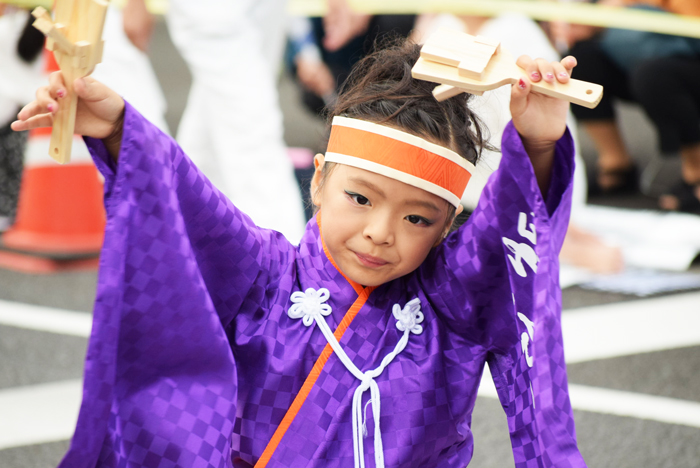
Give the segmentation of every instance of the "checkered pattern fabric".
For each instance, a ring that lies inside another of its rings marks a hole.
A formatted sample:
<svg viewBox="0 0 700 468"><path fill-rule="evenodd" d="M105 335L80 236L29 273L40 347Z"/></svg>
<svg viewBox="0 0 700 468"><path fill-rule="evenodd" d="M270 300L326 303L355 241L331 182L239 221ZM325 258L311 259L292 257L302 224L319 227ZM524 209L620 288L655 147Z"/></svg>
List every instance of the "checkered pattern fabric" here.
<svg viewBox="0 0 700 468"><path fill-rule="evenodd" d="M108 223L100 270L93 331L86 360L84 396L76 433L61 467L251 467L257 462L327 342L319 329L287 317L291 292L322 287L330 289L328 325L334 330L358 295L324 254L317 223L312 219L298 248L276 233L258 228L211 185L174 144L127 105L123 145L117 166L98 141L86 140L104 177ZM489 362L510 425L516 466L585 467L576 447L561 341L556 257L566 227L572 151L569 137L558 143L558 163L547 202L542 201L527 157L513 128L505 132L503 161L469 222L433 251L418 271L375 289L339 342L359 370L375 369L401 338L391 308L420 297L424 332L411 336L407 346L376 379L381 395L381 426L386 467L465 467L472 457L471 415L485 361ZM343 467L353 465L351 401L359 382L333 354L268 462L267 467ZM537 252L538 264L509 248L504 237ZM521 212L527 217L526 228L537 231L536 245L522 229ZM374 466L373 444L365 441L366 465ZM534 336L523 339L529 331L518 312L534 323ZM372 411L367 411L368 442L373 439Z"/></svg>

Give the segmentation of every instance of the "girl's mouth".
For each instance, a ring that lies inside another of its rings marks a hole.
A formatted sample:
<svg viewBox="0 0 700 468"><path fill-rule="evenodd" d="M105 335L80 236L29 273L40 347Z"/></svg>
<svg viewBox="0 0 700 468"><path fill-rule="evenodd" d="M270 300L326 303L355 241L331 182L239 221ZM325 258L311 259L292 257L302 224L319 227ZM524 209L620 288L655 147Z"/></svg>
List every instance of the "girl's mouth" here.
<svg viewBox="0 0 700 468"><path fill-rule="evenodd" d="M367 267L372 268L379 268L389 263L381 258L371 256L371 255L362 254L355 252L355 254L360 262L362 264Z"/></svg>

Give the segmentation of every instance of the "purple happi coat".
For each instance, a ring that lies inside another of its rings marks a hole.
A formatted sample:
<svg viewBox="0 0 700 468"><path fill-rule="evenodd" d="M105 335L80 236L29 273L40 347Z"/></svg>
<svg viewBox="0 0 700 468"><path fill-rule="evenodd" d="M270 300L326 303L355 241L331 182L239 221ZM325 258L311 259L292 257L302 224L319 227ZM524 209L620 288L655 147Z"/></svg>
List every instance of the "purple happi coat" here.
<svg viewBox="0 0 700 468"><path fill-rule="evenodd" d="M114 163L99 140L85 139L105 180L105 203L108 215L94 314L94 323L85 365L84 395L76 433L61 467L249 467L353 467L353 397L361 382L329 347L317 321L290 317L290 311L292 295L327 288L325 324L337 334L343 352L362 373L376 369L406 334L409 341L372 381L379 393L377 404L365 407L372 391L359 394L368 434L361 441L367 466L375 466L376 420L373 407L380 407L379 425L386 467L466 467L472 456L471 416L484 364L488 362L507 417L516 467L585 467L576 445L561 338L557 256L567 227L573 165L573 144L568 134L558 142L555 168L546 202L541 198L531 165L512 123L504 133L502 163L487 185L476 210L467 223L434 249L416 272L370 290L346 280L325 252L316 218L310 221L298 248L276 232L259 228L209 183L176 144L127 105L119 164ZM417 297L424 320L409 333L398 328L395 313Z"/></svg>

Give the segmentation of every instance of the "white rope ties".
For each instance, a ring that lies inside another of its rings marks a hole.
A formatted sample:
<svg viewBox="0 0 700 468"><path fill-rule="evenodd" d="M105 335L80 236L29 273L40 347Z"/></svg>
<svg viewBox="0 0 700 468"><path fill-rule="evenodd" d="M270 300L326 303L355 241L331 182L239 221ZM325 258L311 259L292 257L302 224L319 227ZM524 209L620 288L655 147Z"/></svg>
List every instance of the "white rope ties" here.
<svg viewBox="0 0 700 468"><path fill-rule="evenodd" d="M425 317L420 310L420 300L416 298L410 301L402 308L397 303L393 307L392 313L397 320L396 326L403 334L393 351L386 356L377 368L363 373L357 368L344 351L329 328L325 319L331 312L330 306L324 303L329 299L330 293L325 287L318 290L309 287L305 292L294 292L291 297L293 304L288 311L288 315L292 318L303 318L304 325L309 326L315 321L335 353L348 370L361 382L354 392L352 406L353 441L355 468L364 468L364 447L361 439L367 436L366 423L366 406L371 403L374 423L374 442L375 462L376 468L384 468L383 447L380 428L380 397L379 388L375 380L401 351L406 347L410 334L422 334L423 328L421 324ZM365 406L365 415L363 419L362 396L369 389L371 397Z"/></svg>
<svg viewBox="0 0 700 468"><path fill-rule="evenodd" d="M288 313L289 317L294 319L303 318L304 325L309 326L313 323L315 317L320 315L327 316L331 313L331 308L328 304L324 304L330 296L328 289L322 288L317 291L312 288L308 288L305 292L297 291L292 294L291 299L294 304L289 308Z"/></svg>
<svg viewBox="0 0 700 468"><path fill-rule="evenodd" d="M396 303L393 307L393 314L397 321L397 328L401 331L405 332L409 331L415 334L422 334L423 328L420 324L424 321L424 316L420 310L420 299L416 298L406 304L403 309Z"/></svg>

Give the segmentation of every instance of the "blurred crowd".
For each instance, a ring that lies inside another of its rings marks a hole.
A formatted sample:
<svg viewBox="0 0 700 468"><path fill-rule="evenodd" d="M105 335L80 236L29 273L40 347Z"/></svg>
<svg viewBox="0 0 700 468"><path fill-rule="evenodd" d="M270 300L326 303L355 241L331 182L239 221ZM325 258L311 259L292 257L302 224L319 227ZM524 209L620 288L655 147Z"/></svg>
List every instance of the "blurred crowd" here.
<svg viewBox="0 0 700 468"><path fill-rule="evenodd" d="M579 60L574 77L604 85L603 101L594 110L573 105L569 124L575 136L580 128L592 142L598 158L587 171L580 157L575 184L575 209L561 259L566 263L600 273L617 272L637 260L625 250L624 240L640 234L625 221L612 226L593 225L588 220L602 217L586 211L588 194L629 195L640 193L656 197L658 210L689 215L700 220L700 115L700 39L671 35L558 22L537 22L525 16L507 12L491 17L444 15L368 15L353 11L346 0L327 0L327 13L322 17L287 17L285 0L197 0L170 0L165 18L171 39L192 73L192 88L175 138L215 184L259 225L276 229L292 240L300 238L305 220L304 203L308 195L303 180L295 179L292 159L283 139L283 120L279 104L277 81L282 65L293 77L301 92L303 105L319 120L324 118L324 108L332 104L351 67L378 43L390 37L408 38L420 43L437 28L444 27L496 39L515 56L525 54L552 60L571 54ZM22 105L30 101L38 83L45 79L43 36L31 27L30 11L0 2L0 232L10 229L16 213L27 136L9 131L9 125ZM143 0L127 0L122 9L110 7L105 28L106 53L94 76L118 91L165 132L170 132L165 121L165 99L147 55L155 20ZM644 112L657 134L659 144L654 161L643 165L626 146L620 127L619 102L632 103ZM498 148L501 134L509 118L509 91L503 87L471 100L489 131L492 147ZM604 5L700 16L700 0L599 0ZM462 200L467 210L474 208L487 177L500 163L499 151L484 150L476 177ZM681 171L672 183L658 186L655 175L665 163L679 158ZM621 210L614 218L623 221L627 215ZM313 150L323 151L322 139ZM647 242L664 243L664 239L653 238Z"/></svg>

